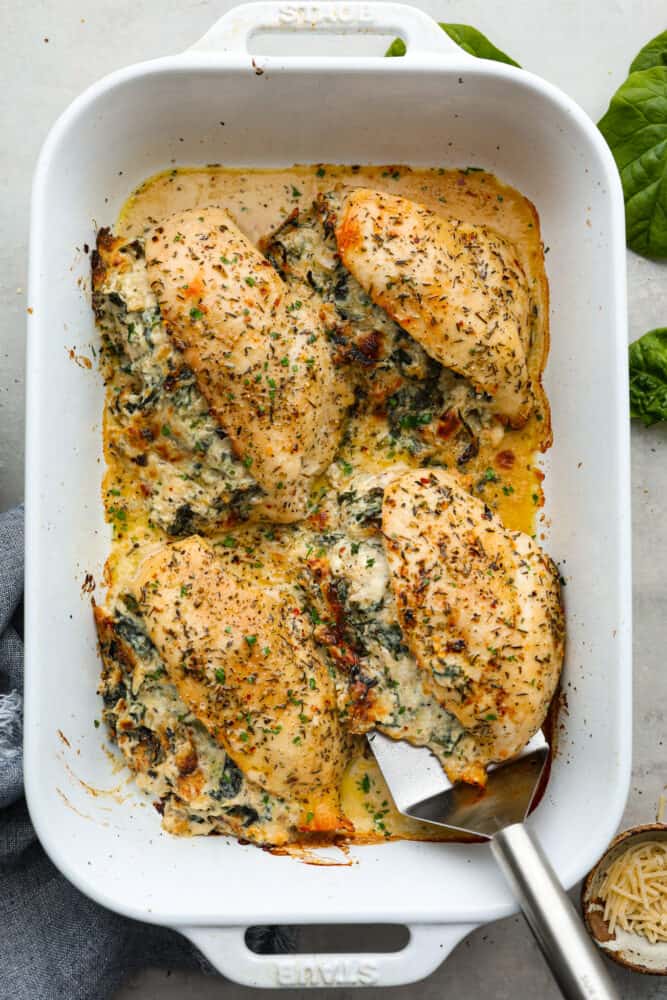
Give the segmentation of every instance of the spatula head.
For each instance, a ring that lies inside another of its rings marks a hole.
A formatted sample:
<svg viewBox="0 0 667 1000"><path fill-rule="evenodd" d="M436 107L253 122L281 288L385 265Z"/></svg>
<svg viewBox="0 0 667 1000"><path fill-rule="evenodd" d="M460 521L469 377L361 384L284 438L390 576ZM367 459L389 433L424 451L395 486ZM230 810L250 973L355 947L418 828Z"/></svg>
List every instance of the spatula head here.
<svg viewBox="0 0 667 1000"><path fill-rule="evenodd" d="M427 748L417 748L403 741L396 741L377 732L369 734L369 743L399 811L415 819L467 833L489 838L508 825L523 821L529 810L549 755L549 746L541 730L517 757L506 763L489 768L487 786L483 789L463 783L452 784L447 778L440 764Z"/></svg>

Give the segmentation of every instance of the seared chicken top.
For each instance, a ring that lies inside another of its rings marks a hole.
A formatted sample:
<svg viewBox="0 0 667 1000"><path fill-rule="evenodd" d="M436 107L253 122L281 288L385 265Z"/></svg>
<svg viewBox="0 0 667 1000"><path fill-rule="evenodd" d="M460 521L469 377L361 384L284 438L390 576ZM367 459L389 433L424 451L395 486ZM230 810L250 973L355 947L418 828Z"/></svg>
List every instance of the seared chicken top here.
<svg viewBox="0 0 667 1000"><path fill-rule="evenodd" d="M195 535L186 540L163 547L143 563L132 589L147 630L182 701L228 753L248 779L279 798L293 798L303 803L302 830L333 831L348 827L339 810L339 785L346 759L344 739L338 722L334 684L287 585L268 587L226 574L211 545Z"/></svg>
<svg viewBox="0 0 667 1000"><path fill-rule="evenodd" d="M498 418L515 428L525 423L533 407L526 357L529 337L529 298L527 282L512 245L490 228L438 216L424 206L398 196L361 188L347 194L335 233L342 262L378 306L420 343L428 354L448 368L468 378L478 391L492 396Z"/></svg>
<svg viewBox="0 0 667 1000"><path fill-rule="evenodd" d="M230 438L234 450L266 495L262 511L273 521L294 521L304 516L312 480L331 463L339 442L346 408L352 396L336 373L319 316L307 297L287 288L275 271L220 208L185 211L157 227L146 243L148 275L169 331L181 349L216 419Z"/></svg>
<svg viewBox="0 0 667 1000"><path fill-rule="evenodd" d="M450 779L485 783L484 766L510 758L526 744L542 724L558 682L564 654L564 622L557 568L526 533L508 530L489 508L464 490L456 477L440 469L421 469L405 474L385 488L382 516L382 527L400 623L407 643L421 670L425 687L467 730L453 760L444 763Z"/></svg>

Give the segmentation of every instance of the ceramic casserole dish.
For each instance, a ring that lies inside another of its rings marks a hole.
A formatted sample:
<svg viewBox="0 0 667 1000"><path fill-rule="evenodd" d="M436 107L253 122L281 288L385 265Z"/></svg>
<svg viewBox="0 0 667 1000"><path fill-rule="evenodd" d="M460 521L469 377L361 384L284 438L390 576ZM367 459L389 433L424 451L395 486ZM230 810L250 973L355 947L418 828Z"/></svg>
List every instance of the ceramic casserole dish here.
<svg viewBox="0 0 667 1000"><path fill-rule="evenodd" d="M181 930L231 979L254 986L397 985L427 976L472 928L511 913L516 906L485 845L402 842L354 847L349 867L316 867L223 838L175 838L161 831L159 816L113 761L97 728L99 664L86 573L101 581L110 535L101 500L103 385L82 359L96 343L84 242L93 247L97 225L111 225L133 186L172 163L276 166L318 162L482 166L524 193L537 206L549 255L552 344L545 380L553 411L554 444L543 463L547 504L543 543L564 574L568 640L558 747L547 792L530 821L563 883L569 888L590 868L616 831L629 784L631 724L631 587L624 227L620 182L610 152L590 119L560 91L524 70L467 56L428 17L413 7L381 3L306 6L259 3L233 9L187 52L122 69L90 88L65 111L45 142L34 179L30 263L27 432L26 730L25 769L28 804L38 835L54 863L80 890L114 911ZM259 956L245 948L245 927L259 923L382 923L407 924L411 936L404 950L391 954ZM272 32L355 33L401 35L409 47L404 59L305 55L251 57L252 37L260 29Z"/></svg>

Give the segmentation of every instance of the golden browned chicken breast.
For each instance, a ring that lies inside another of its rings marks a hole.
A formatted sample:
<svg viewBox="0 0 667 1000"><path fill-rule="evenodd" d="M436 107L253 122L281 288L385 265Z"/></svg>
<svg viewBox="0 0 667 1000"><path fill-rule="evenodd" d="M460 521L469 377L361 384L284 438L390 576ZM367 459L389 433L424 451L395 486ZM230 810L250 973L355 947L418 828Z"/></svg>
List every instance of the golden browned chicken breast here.
<svg viewBox="0 0 667 1000"><path fill-rule="evenodd" d="M275 521L292 521L304 516L312 480L331 463L340 439L344 417L352 395L336 374L318 312L308 297L287 288L270 264L250 243L221 208L205 208L182 212L158 226L146 242L148 276L168 329L185 356L214 415L230 439L235 452L265 493L262 512Z"/></svg>
<svg viewBox="0 0 667 1000"><path fill-rule="evenodd" d="M466 731L445 766L450 779L485 783L485 765L510 758L526 744L542 724L559 679L564 654L564 623L557 568L526 533L506 529L488 507L463 489L456 477L440 469L422 469L407 473L387 486L383 497L382 526L400 624L405 639L422 672L425 687L444 708L456 717Z"/></svg>
<svg viewBox="0 0 667 1000"><path fill-rule="evenodd" d="M377 304L441 364L468 378L477 389L493 398L497 417L511 426L522 426L534 408L526 359L530 328L528 284L512 244L488 227L440 217L422 205L401 197L362 188L347 193L336 230L336 239L343 264Z"/></svg>
<svg viewBox="0 0 667 1000"><path fill-rule="evenodd" d="M338 788L346 760L344 738L339 726L333 682L304 622L293 593L286 586L262 587L250 579L236 579L224 571L211 545L197 536L163 547L143 564L132 588L145 626L182 701L227 752L248 779L272 795L303 803L301 830L328 831L350 828L340 813Z"/></svg>

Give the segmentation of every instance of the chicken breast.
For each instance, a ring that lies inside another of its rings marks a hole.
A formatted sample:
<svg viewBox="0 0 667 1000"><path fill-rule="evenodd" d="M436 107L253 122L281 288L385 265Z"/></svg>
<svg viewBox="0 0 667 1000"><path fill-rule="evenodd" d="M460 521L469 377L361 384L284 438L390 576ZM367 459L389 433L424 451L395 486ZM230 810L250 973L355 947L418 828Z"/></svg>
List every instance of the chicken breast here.
<svg viewBox="0 0 667 1000"><path fill-rule="evenodd" d="M339 726L333 682L289 588L280 585L270 588L229 576L218 561L213 547L195 535L183 541L163 547L142 565L132 590L149 634L180 697L250 781L279 798L297 800L304 804L300 828L311 832L350 829L340 812L338 790L346 760L344 737Z"/></svg>
<svg viewBox="0 0 667 1000"><path fill-rule="evenodd" d="M265 493L262 513L276 521L294 521L304 516L312 481L331 463L341 436L346 408L351 401L351 392L337 376L313 298L288 289L270 264L243 235L222 209L212 207L181 212L156 228L146 241L148 277L170 333L182 350L217 421L229 437L235 452Z"/></svg>
<svg viewBox="0 0 667 1000"><path fill-rule="evenodd" d="M408 472L387 487L384 494L382 526L400 624L405 639L422 672L423 684L444 708L456 717L466 731L445 766L450 779L485 784L485 766L510 758L526 744L542 724L559 679L564 653L564 623L557 568L526 533L508 530L483 502L466 493L455 476L436 468Z"/></svg>
<svg viewBox="0 0 667 1000"><path fill-rule="evenodd" d="M523 425L534 408L526 359L529 343L529 289L514 246L488 227L440 217L422 205L397 196L361 188L347 194L336 230L336 239L342 262L378 306L420 343L426 352L444 366L468 378L479 391L493 398L497 417L514 428Z"/></svg>

